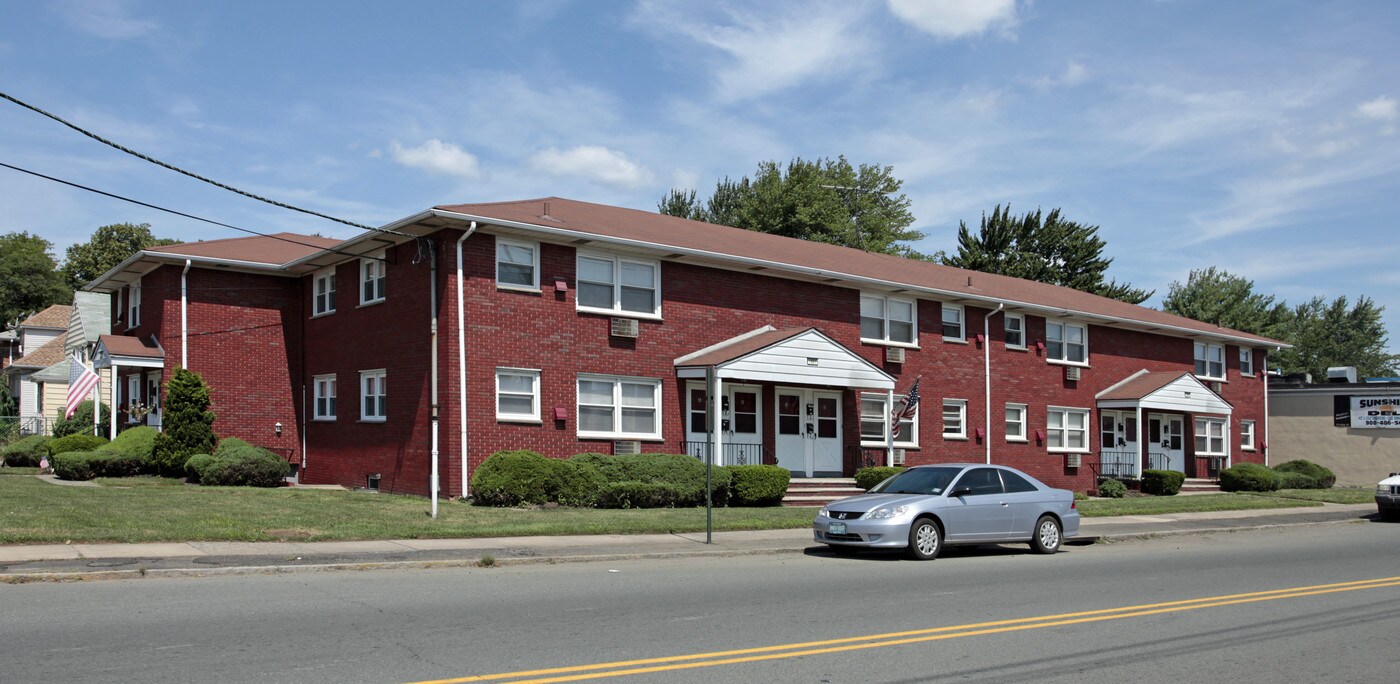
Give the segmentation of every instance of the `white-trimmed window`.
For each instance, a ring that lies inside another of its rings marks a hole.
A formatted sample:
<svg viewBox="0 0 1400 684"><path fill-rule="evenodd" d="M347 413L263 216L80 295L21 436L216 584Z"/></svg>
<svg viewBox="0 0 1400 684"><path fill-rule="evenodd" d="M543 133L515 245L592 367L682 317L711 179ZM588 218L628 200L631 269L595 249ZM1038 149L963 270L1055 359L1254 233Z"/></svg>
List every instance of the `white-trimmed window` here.
<svg viewBox="0 0 1400 684"><path fill-rule="evenodd" d="M1082 324L1046 319L1046 360L1076 364L1087 364L1087 326Z"/></svg>
<svg viewBox="0 0 1400 684"><path fill-rule="evenodd" d="M312 419L320 421L332 421L336 419L336 375L323 375L313 376L314 415Z"/></svg>
<svg viewBox="0 0 1400 684"><path fill-rule="evenodd" d="M142 379L140 375L133 375L128 377L127 398L127 402L128 408L141 403L142 389Z"/></svg>
<svg viewBox="0 0 1400 684"><path fill-rule="evenodd" d="M534 369L496 368L497 403L496 407L497 419L503 421L540 422L540 371Z"/></svg>
<svg viewBox="0 0 1400 684"><path fill-rule="evenodd" d="M1028 442L1026 428L1027 404L1007 403L1005 407L1005 433L1007 442Z"/></svg>
<svg viewBox="0 0 1400 684"><path fill-rule="evenodd" d="M1195 375L1208 379L1219 380L1225 379L1224 347L1220 345L1215 345L1202 342L1195 342L1193 346L1195 369Z"/></svg>
<svg viewBox="0 0 1400 684"><path fill-rule="evenodd" d="M1004 313L1004 337L1005 345L1009 348L1023 349L1026 347L1025 340L1025 320L1023 314L1011 313Z"/></svg>
<svg viewBox="0 0 1400 684"><path fill-rule="evenodd" d="M885 394L864 393L860 395L861 405L861 440L863 446L882 447L886 445L886 434L891 422L891 412L886 403ZM894 439L894 445L900 447L915 448L919 447L918 432L918 416L919 406L915 405L915 416L900 419L899 424L900 428L899 433ZM901 407L906 395L894 395L895 407Z"/></svg>
<svg viewBox="0 0 1400 684"><path fill-rule="evenodd" d="M360 305L382 302L385 298L386 272L386 264L383 253L372 257L360 259Z"/></svg>
<svg viewBox="0 0 1400 684"><path fill-rule="evenodd" d="M1199 455L1225 455L1225 420L1217 418L1195 418L1195 452Z"/></svg>
<svg viewBox="0 0 1400 684"><path fill-rule="evenodd" d="M313 279L313 315L321 315L333 313L335 309L336 276L333 268L323 273L317 274Z"/></svg>
<svg viewBox="0 0 1400 684"><path fill-rule="evenodd" d="M967 401L962 399L944 399L942 403L942 413L943 427L942 434L945 439L967 439L966 424Z"/></svg>
<svg viewBox="0 0 1400 684"><path fill-rule="evenodd" d="M577 260L576 307L580 310L627 315L657 317L661 316L660 267L659 262L604 255L578 253Z"/></svg>
<svg viewBox="0 0 1400 684"><path fill-rule="evenodd" d="M1053 452L1071 452L1088 453L1088 437L1089 409L1058 407L1048 407L1047 412L1047 449Z"/></svg>
<svg viewBox="0 0 1400 684"><path fill-rule="evenodd" d="M372 422L382 422L386 420L387 413L386 370L381 369L360 372L361 398L361 421Z"/></svg>
<svg viewBox="0 0 1400 684"><path fill-rule="evenodd" d="M618 377L597 375L580 375L577 380L578 424L577 432L579 437L630 439L661 439L661 416L659 411L661 388L661 382L655 379Z"/></svg>
<svg viewBox="0 0 1400 684"><path fill-rule="evenodd" d="M1242 347L1239 351L1240 372L1244 375L1254 375L1254 369L1252 349Z"/></svg>
<svg viewBox="0 0 1400 684"><path fill-rule="evenodd" d="M496 278L498 287L532 290L540 290L539 269L539 244L498 238L496 242Z"/></svg>
<svg viewBox="0 0 1400 684"><path fill-rule="evenodd" d="M917 343L916 336L917 324L916 301L876 295L862 295L860 299L860 315L861 337L863 341L915 346Z"/></svg>
<svg viewBox="0 0 1400 684"><path fill-rule="evenodd" d="M965 332L965 311L963 306L954 304L942 303L941 308L941 333L945 341L962 341L966 339Z"/></svg>
<svg viewBox="0 0 1400 684"><path fill-rule="evenodd" d="M1255 420L1241 420L1240 430L1241 449L1251 451L1255 450Z"/></svg>
<svg viewBox="0 0 1400 684"><path fill-rule="evenodd" d="M141 295L141 283L139 279L128 288L127 301L127 324L128 328L133 328L140 325Z"/></svg>

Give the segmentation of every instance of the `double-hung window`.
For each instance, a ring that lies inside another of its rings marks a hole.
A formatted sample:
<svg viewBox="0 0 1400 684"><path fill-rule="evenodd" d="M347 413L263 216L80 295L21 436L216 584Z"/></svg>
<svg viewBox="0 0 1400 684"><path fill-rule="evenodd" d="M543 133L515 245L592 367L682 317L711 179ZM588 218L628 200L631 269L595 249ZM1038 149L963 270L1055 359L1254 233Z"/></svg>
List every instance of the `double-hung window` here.
<svg viewBox="0 0 1400 684"><path fill-rule="evenodd" d="M1195 418L1195 450L1198 455L1225 455L1225 420L1217 418Z"/></svg>
<svg viewBox="0 0 1400 684"><path fill-rule="evenodd" d="M360 372L361 394L361 420L367 422L384 422L387 416L386 371L381 369Z"/></svg>
<svg viewBox="0 0 1400 684"><path fill-rule="evenodd" d="M332 421L336 419L336 375L313 375L314 411L314 420L323 421Z"/></svg>
<svg viewBox="0 0 1400 684"><path fill-rule="evenodd" d="M1026 347L1025 340L1025 320L1023 314L1008 313L1004 313L1004 339L1005 345L1009 348L1023 349Z"/></svg>
<svg viewBox="0 0 1400 684"><path fill-rule="evenodd" d="M861 337L863 341L901 345L916 345L917 322L915 301L875 295L862 295L860 299L860 319Z"/></svg>
<svg viewBox="0 0 1400 684"><path fill-rule="evenodd" d="M540 290L539 269L539 244L496 238L496 277L498 287L518 289Z"/></svg>
<svg viewBox="0 0 1400 684"><path fill-rule="evenodd" d="M497 405L497 419L503 421L513 421L536 422L540 421L540 371L531 369L497 368L496 373Z"/></svg>
<svg viewBox="0 0 1400 684"><path fill-rule="evenodd" d="M1082 364L1087 364L1087 325L1047 319L1046 324L1046 354L1047 360L1065 363Z"/></svg>
<svg viewBox="0 0 1400 684"><path fill-rule="evenodd" d="M1007 442L1027 442L1026 426L1027 404L1007 403L1005 407L1005 434Z"/></svg>
<svg viewBox="0 0 1400 684"><path fill-rule="evenodd" d="M580 375L577 380L578 422L578 436L584 438L661 439L660 397L661 385L660 380L596 375Z"/></svg>
<svg viewBox="0 0 1400 684"><path fill-rule="evenodd" d="M942 320L941 330L944 341L965 341L965 311L964 306L944 303L941 306L941 316Z"/></svg>
<svg viewBox="0 0 1400 684"><path fill-rule="evenodd" d="M1253 375L1254 373L1252 349L1243 347L1239 349L1240 371L1242 375Z"/></svg>
<svg viewBox="0 0 1400 684"><path fill-rule="evenodd" d="M382 302L385 298L386 272L386 264L383 253L373 257L360 259L360 305Z"/></svg>
<svg viewBox="0 0 1400 684"><path fill-rule="evenodd" d="M335 309L336 278L334 269L316 275L313 280L313 315L320 315L333 313Z"/></svg>
<svg viewBox="0 0 1400 684"><path fill-rule="evenodd" d="M1047 411L1047 449L1053 452L1088 452L1088 435L1089 413L1088 409L1049 407Z"/></svg>
<svg viewBox="0 0 1400 684"><path fill-rule="evenodd" d="M967 401L962 399L944 399L942 405L942 411L943 427L942 434L945 439L966 439L967 435L966 426Z"/></svg>
<svg viewBox="0 0 1400 684"><path fill-rule="evenodd" d="M661 316L660 269L659 262L604 255L579 253L577 259L576 307L580 310L627 315L657 317Z"/></svg>
<svg viewBox="0 0 1400 684"><path fill-rule="evenodd" d="M1255 420L1242 420L1240 426L1241 449L1251 451L1255 450Z"/></svg>
<svg viewBox="0 0 1400 684"><path fill-rule="evenodd" d="M860 395L861 407L861 441L864 446L882 447L886 445L886 432L892 422L892 414L886 403L886 396L882 394L868 393ZM910 448L918 448L918 406L916 404L913 417L900 417L898 431L893 440L895 446ZM906 395L894 395L895 407L902 408Z"/></svg>
<svg viewBox="0 0 1400 684"><path fill-rule="evenodd" d="M1215 345L1202 342L1195 342L1193 348L1194 352L1195 374L1200 377L1215 380L1225 380L1224 347L1220 345Z"/></svg>
<svg viewBox="0 0 1400 684"><path fill-rule="evenodd" d="M141 284L139 280L128 288L127 303L127 322L128 328L133 328L140 325L141 295Z"/></svg>

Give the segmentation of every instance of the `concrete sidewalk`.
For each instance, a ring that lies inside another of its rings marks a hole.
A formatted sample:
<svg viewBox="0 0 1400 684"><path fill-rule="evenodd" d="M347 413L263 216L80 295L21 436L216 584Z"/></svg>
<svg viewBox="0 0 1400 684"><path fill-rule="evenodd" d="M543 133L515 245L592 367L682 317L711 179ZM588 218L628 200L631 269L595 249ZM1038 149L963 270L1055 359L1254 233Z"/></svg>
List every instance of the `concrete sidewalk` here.
<svg viewBox="0 0 1400 684"><path fill-rule="evenodd" d="M704 532L664 535L611 535L316 542L195 542L119 544L60 544L0 546L0 582L67 581L158 576L195 576L363 569L479 566L489 564L549 563L658 558L787 553L826 549L813 541L810 528L714 533L712 543L707 545ZM1082 519L1079 537L1072 544L1271 527L1371 521L1377 512L1373 504L1342 505L1328 504L1318 507Z"/></svg>

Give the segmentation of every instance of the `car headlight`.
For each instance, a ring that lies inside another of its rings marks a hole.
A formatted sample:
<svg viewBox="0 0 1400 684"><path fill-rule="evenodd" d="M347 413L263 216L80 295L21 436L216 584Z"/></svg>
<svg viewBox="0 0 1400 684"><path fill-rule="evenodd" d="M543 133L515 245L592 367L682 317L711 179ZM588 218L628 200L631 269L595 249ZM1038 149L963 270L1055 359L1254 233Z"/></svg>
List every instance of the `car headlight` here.
<svg viewBox="0 0 1400 684"><path fill-rule="evenodd" d="M828 509L824 506L818 511L817 516L820 517L830 517Z"/></svg>
<svg viewBox="0 0 1400 684"><path fill-rule="evenodd" d="M1381 495L1389 495L1391 487L1388 485L1378 485L1376 490L1376 494Z"/></svg>
<svg viewBox="0 0 1400 684"><path fill-rule="evenodd" d="M894 507L881 507L868 512L865 517L868 519L885 519L894 518L904 514L909 511L910 506L905 505Z"/></svg>

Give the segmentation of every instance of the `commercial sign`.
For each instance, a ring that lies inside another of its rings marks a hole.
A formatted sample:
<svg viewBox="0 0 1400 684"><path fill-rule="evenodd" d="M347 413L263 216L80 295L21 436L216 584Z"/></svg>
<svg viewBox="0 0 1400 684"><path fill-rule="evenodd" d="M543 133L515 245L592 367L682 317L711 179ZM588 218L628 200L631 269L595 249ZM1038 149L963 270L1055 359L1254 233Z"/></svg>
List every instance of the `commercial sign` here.
<svg viewBox="0 0 1400 684"><path fill-rule="evenodd" d="M1350 428L1400 428L1400 396L1351 396L1351 405Z"/></svg>

